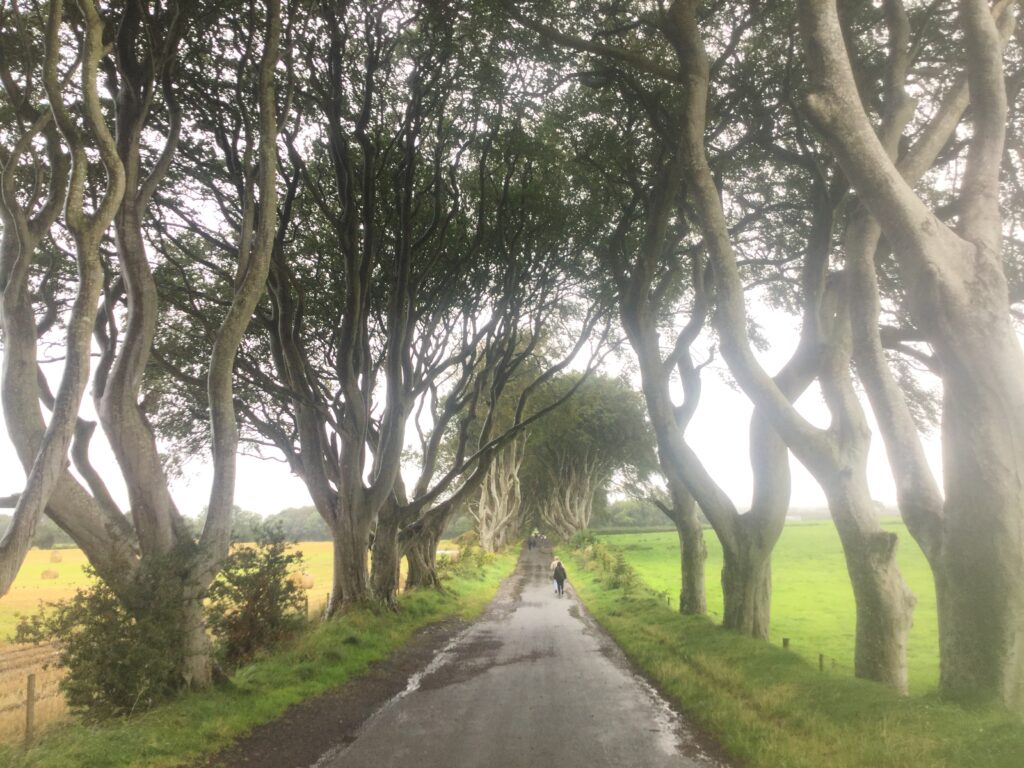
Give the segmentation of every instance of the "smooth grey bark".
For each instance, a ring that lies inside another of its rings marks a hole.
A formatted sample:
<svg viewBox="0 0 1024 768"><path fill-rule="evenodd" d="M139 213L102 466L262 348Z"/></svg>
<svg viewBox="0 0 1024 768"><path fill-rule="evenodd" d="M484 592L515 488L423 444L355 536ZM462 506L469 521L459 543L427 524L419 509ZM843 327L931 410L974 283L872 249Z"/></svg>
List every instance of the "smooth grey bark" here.
<svg viewBox="0 0 1024 768"><path fill-rule="evenodd" d="M410 537L405 547L405 554L408 564L408 570L405 586L406 590L414 588L436 587L440 585L436 569L437 547L443 527L439 529L437 525L426 523L420 530Z"/></svg>
<svg viewBox="0 0 1024 768"><path fill-rule="evenodd" d="M28 268L32 261L35 248L56 219L65 188L68 166L51 113L32 109L11 76L3 79L5 94L10 104L21 104L21 115L29 125L17 138L10 150L0 154L2 173L0 177L0 213L4 224L0 252L0 307L5 346L3 385L5 407L16 399L9 394L19 393L26 378L35 367L35 345L37 330L28 287ZM20 493L5 499L4 506L16 509L11 524L0 542L0 596L8 591L29 549L43 507L36 503L19 508ZM34 140L43 135L50 172L45 197L34 212L25 208L18 200L16 180L19 165ZM31 458L27 457L26 470L30 471L36 453L33 449ZM38 410L38 398L29 396ZM30 379L28 389L34 384Z"/></svg>
<svg viewBox="0 0 1024 768"><path fill-rule="evenodd" d="M372 545L371 590L375 600L389 608L397 608L397 596L400 580L400 566L402 555L399 545L398 536L401 524L401 506L394 500L389 500L379 511Z"/></svg>
<svg viewBox="0 0 1024 768"><path fill-rule="evenodd" d="M257 190L271 214L258 222L250 214L239 238L240 263L230 306L218 331L209 368L211 414L214 437L214 485L206 527L198 549L174 506L159 461L154 436L138 404L141 381L152 343L157 310L157 296L145 252L141 216L172 160L180 121L171 91L175 52L185 18L176 7L169 9L170 26L160 38L153 19L144 24L140 7L126 7L115 40L117 77L108 79L114 89L117 135L100 142L105 165L118 167L123 195L109 207L101 205L92 219L81 215L85 171L72 170L66 218L78 244L83 240L77 231L105 214L110 216L94 238L94 248L115 214L118 254L128 301L127 329L121 344L104 331L112 308L107 305L95 320L95 297L83 322L106 346L96 378L98 412L128 486L135 520L134 530L119 512L95 472L82 471L97 497L93 498L65 472L48 512L86 552L92 564L117 594L146 567L171 555L185 557L178 586L185 616L183 681L194 687L206 686L212 679L212 657L203 622L202 597L227 552L237 443L231 387L234 354L264 287L274 224L276 169L276 118L273 79L280 23L277 0L269 0L266 38L260 67L259 173L253 176L252 194ZM49 392L36 376L34 325L30 336L31 304L21 302L18 354L4 357L21 363L17 374L4 376L4 405L7 412L17 404L30 416L6 420L24 464L39 430L39 401L49 402ZM166 146L145 178L141 168L140 144L159 79L171 109L171 127ZM75 463L88 471L86 448L94 425L73 418L76 433ZM85 59L92 81L104 44L99 39L104 25L93 8L87 16L99 31L85 40L96 48ZM62 132L74 136L74 125L60 114L54 94L59 92L55 66L47 73L47 88ZM87 122L92 133L103 116L97 105ZM67 139L74 153L84 154L81 140ZM85 87L86 103L97 99L94 81L91 94ZM96 255L96 297L102 284ZM249 199L242 206L255 212L256 201ZM48 48L58 50L53 29ZM133 612L142 607L127 602L126 607ZM138 44L144 33L148 44Z"/></svg>
<svg viewBox="0 0 1024 768"><path fill-rule="evenodd" d="M707 551L703 536L703 531L696 502L684 484L672 478L667 478L671 505L654 502L672 522L676 528L680 551L680 566L681 584L679 596L679 613L691 615L705 615L707 610L705 576Z"/></svg>
<svg viewBox="0 0 1024 768"><path fill-rule="evenodd" d="M905 650L913 599L901 578L894 558L895 542L880 530L867 490L864 459L869 437L862 412L849 383L849 320L844 289L835 292L838 302L820 317L821 322L829 321L827 362L818 375L834 422L828 430L819 430L798 415L787 397L759 366L748 345L742 288L722 204L707 159L704 146L709 68L697 21L697 0L676 0L664 14L664 30L673 45L683 73L687 112L682 141L686 177L712 263L717 293L715 323L720 335L722 352L740 386L771 421L773 427L824 488L844 546L844 552L857 599L857 646L855 650L855 674L907 690Z"/></svg>
<svg viewBox="0 0 1024 768"><path fill-rule="evenodd" d="M85 213L84 201L87 170L86 140L66 109L58 73L59 36L64 14L62 0L50 3L46 34L48 54L44 64L44 83L54 122L71 151L71 166L64 215L74 240L78 272L77 292L67 327L65 364L49 423L35 449L25 486L17 502L11 531L0 543L0 595L8 589L27 550L35 525L65 475L67 456L77 425L78 409L89 378L90 365L89 354L93 319L102 289L102 269L99 253L100 241L115 212L124 190L124 169L118 159L97 92L97 68L103 52L103 23L91 0L80 3L85 29L82 47L81 80L84 120L87 132L96 143L107 175L107 185L92 214ZM4 291L5 339L15 347L37 339L35 322L18 324L17 320L29 320L24 311L32 312L27 289L27 271L34 244L49 226L48 215L37 221L34 234L22 215L15 233L31 235L18 245L21 263L11 265ZM5 361L5 383L16 387L27 379L28 369L13 370L18 363L31 364L31 377L36 377L34 349L29 360ZM9 216L17 201L5 193L13 191L13 179L4 178L5 206ZM7 161L16 169L19 157L28 147L20 146ZM29 416L14 414L16 424ZM22 135L31 139L34 130Z"/></svg>
<svg viewBox="0 0 1024 768"><path fill-rule="evenodd" d="M186 654L183 675L190 687L204 687L212 682L213 666L202 616L202 600L229 552L235 485L238 439L233 390L234 364L238 349L258 303L265 291L277 226L277 141L278 133L275 74L278 62L281 31L281 0L266 0L266 27L258 77L258 103L259 127L257 177L258 200L251 194L243 201L244 221L254 221L252 227L241 231L238 246L239 258L230 306L217 331L210 357L207 385L211 432L213 474L206 522L200 538L198 552L185 578L184 599L200 619L186 636Z"/></svg>
<svg viewBox="0 0 1024 768"><path fill-rule="evenodd" d="M671 354L663 361L657 342L658 334L649 309L643 309L650 291L623 291L622 308L624 325L640 364L642 386L655 431L661 463L674 494L692 494L711 523L722 544L724 556L722 580L725 605L723 626L760 638L768 638L770 610L770 554L782 530L789 501L789 471L786 445L777 437L759 408L752 421L751 460L755 478L755 491L750 512L743 516L705 470L696 453L686 444L685 429L700 399L700 370L692 363L689 348L703 327L707 309L703 271L699 261L692 280L696 298L690 321L680 334ZM693 572L703 567L704 549L691 501L691 512L681 521L675 521L680 534L683 578L681 605L697 611L706 606L702 578ZM813 311L807 313L800 346L777 380L793 401L813 381L817 348L817 326ZM820 295L827 249L818 248L812 272L804 280L811 302ZM684 389L683 405L674 405L669 389L670 371L677 366Z"/></svg>
<svg viewBox="0 0 1024 768"><path fill-rule="evenodd" d="M619 251L617 262L612 262L613 274L617 282L620 320L639 364L643 395L655 434L659 459L672 499L672 518L679 536L682 578L679 609L686 613L704 614L707 610L704 569L706 553L702 530L691 491L679 470L676 442L698 406L700 391L699 371L692 366L689 350L704 324L707 308L703 263L700 258L694 259L691 280L694 300L690 318L676 338L672 351L663 359L659 345L658 315L662 309L659 297L666 293L667 283L655 281L656 268L669 236L669 222L676 205L676 189L679 185L681 168L678 159L670 153L654 176L643 225L643 236L636 254ZM670 391L671 376L678 363L684 389L684 401L677 407ZM613 241L624 242L617 232ZM629 222L624 218L621 227Z"/></svg>
<svg viewBox="0 0 1024 768"><path fill-rule="evenodd" d="M555 490L543 504L541 511L541 519L559 538L567 539L590 526L595 494L609 479L611 472L599 458L563 457L547 467Z"/></svg>
<svg viewBox="0 0 1024 768"><path fill-rule="evenodd" d="M897 465L899 483L924 489L913 495L925 546L932 548L940 619L940 692L959 698L996 698L1016 708L1024 703L1024 588L1019 569L1024 559L1024 483L1024 357L1009 318L1009 302L1001 252L999 178L1007 111L1002 55L1001 13L1012 14L1014 3L959 2L959 19L967 52L967 79L974 127L959 195L957 228L947 226L922 202L875 132L859 101L834 2L804 0L800 5L801 29L812 82L808 105L816 123L896 257L915 326L925 330L940 362L944 387L942 417L944 497L940 513L934 507L934 493L920 471ZM913 442L893 433L893 446ZM884 389L873 385L877 399Z"/></svg>
<svg viewBox="0 0 1024 768"><path fill-rule="evenodd" d="M502 548L512 536L518 524L522 501L519 479L519 471L524 455L523 440L512 440L507 445L495 452L488 471L480 487L479 495L472 512L482 548L490 553Z"/></svg>
<svg viewBox="0 0 1024 768"><path fill-rule="evenodd" d="M364 602L370 598L368 560L371 519L365 515L357 515L346 514L338 517L332 527L333 551L333 572L332 591L326 609L326 617L331 617L349 607Z"/></svg>

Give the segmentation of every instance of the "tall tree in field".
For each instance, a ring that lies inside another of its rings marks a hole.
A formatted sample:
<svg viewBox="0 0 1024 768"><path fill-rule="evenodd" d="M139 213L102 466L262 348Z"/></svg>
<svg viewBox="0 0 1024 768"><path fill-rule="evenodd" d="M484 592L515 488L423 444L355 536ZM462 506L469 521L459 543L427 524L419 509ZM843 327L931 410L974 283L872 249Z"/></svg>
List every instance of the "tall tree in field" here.
<svg viewBox="0 0 1024 768"><path fill-rule="evenodd" d="M964 45L964 81L955 84L931 132L942 146L952 130L941 121L957 122L969 96L973 128L956 200L956 224L944 222L911 186L921 174L912 155L897 155L897 142L909 118L905 82L912 52L902 3L886 3L893 20L891 42L895 55L905 62L888 81L886 122L876 134L860 98L834 2L800 2L800 22L811 80L809 110L873 221L865 220L853 235L850 252L870 300L874 243L883 236L898 265L913 322L936 353L943 381L942 433L944 493L939 492L926 467L903 399L890 385L883 363L863 350L859 357L872 400L883 419L892 418L885 433L908 524L932 563L938 597L942 692L953 696L994 697L1019 708L1024 699L1024 584L1020 577L1024 554L1024 485L1024 361L1011 318L1004 262L1000 180L1008 112L1002 53L1016 3L967 0L959 3L954 22ZM871 329L861 329L866 348L874 345ZM919 142L922 155L937 151Z"/></svg>

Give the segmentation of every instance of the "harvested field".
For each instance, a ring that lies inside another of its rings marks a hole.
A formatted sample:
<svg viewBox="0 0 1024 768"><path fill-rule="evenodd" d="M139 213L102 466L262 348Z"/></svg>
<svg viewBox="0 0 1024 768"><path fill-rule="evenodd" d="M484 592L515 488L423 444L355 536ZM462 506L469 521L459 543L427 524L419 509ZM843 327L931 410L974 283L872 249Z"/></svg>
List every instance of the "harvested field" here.
<svg viewBox="0 0 1024 768"><path fill-rule="evenodd" d="M68 716L68 708L58 688L63 672L55 663L57 652L55 646L1 645L0 650L0 742L15 742L24 738L26 711L25 707L27 679L29 673L35 673L35 728L36 734Z"/></svg>
<svg viewBox="0 0 1024 768"><path fill-rule="evenodd" d="M34 614L41 603L53 602L71 597L77 589L85 586L92 580L82 571L87 562L83 553L77 549L53 551L32 549L9 592L0 601L0 743L20 741L24 736L26 684L28 673L36 672L36 732L68 716L68 709L57 686L63 674L56 666L44 667L56 658L56 650L51 646L39 647L10 644L20 616ZM302 579L305 583L309 616L314 617L322 614L331 585L332 551L330 542L302 542L295 547L303 552ZM452 543L444 541L438 555L457 556L458 551ZM57 578L42 578L46 570L57 571ZM406 562L402 560L402 577L404 581Z"/></svg>

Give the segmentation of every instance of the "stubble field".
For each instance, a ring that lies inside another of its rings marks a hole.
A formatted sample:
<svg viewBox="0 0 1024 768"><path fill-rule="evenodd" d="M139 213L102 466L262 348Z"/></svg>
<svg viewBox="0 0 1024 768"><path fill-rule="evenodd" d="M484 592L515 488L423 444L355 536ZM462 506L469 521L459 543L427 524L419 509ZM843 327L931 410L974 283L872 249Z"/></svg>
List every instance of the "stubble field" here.
<svg viewBox="0 0 1024 768"><path fill-rule="evenodd" d="M63 672L51 663L57 652L53 647L20 646L13 644L13 636L20 617L36 613L41 603L49 603L71 597L77 589L87 586L92 579L83 571L87 561L80 549L47 550L31 549L10 591L0 599L0 743L23 739L25 724L25 701L28 674L36 673L36 721L38 730L67 717L67 708L58 688ZM294 546L303 554L302 572L306 574L307 595L309 616L314 617L322 612L330 590L333 565L331 542L302 542ZM451 554L456 546L450 542L441 542L439 551ZM405 575L406 562L402 561L402 581Z"/></svg>

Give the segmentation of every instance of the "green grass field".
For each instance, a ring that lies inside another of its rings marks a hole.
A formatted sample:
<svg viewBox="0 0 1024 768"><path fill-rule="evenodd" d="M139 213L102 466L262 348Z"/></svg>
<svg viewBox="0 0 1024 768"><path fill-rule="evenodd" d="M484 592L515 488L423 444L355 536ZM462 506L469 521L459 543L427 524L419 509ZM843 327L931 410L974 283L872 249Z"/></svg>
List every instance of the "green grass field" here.
<svg viewBox="0 0 1024 768"><path fill-rule="evenodd" d="M824 653L827 666L838 674L852 674L855 624L854 600L839 539L831 522L787 524L774 553L772 579L771 642L781 645L783 636L790 638L790 649L818 665L818 653ZM903 576L918 600L908 646L908 662L911 693L917 695L936 690L938 675L937 620L934 587L926 559L901 522L887 522L884 527L899 534L898 562ZM674 532L602 535L601 539L621 550L646 584L656 591L668 593L676 607L681 582L678 537ZM721 548L712 530L704 532L708 551L707 574L708 613L717 624L722 618Z"/></svg>

